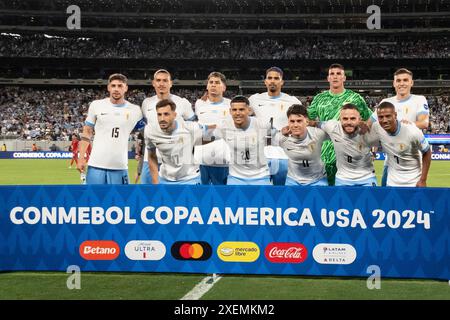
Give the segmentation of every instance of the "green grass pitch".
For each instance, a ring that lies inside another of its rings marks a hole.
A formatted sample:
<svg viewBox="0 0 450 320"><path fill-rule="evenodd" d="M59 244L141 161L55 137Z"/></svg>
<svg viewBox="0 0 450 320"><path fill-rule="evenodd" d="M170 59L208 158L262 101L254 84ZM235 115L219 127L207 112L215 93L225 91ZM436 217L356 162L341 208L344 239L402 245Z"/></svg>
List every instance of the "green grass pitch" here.
<svg viewBox="0 0 450 320"><path fill-rule="evenodd" d="M222 278L201 298L212 300L219 299L228 300L253 299L257 300L296 299L380 299L384 300L401 299L441 299L450 300L450 284L446 281L403 279L381 279L381 290L368 290L365 279L357 278L270 276L243 276L229 275ZM196 285L204 276L199 274L124 273L81 273L81 290L68 290L66 284L69 274L62 272L0 272L0 299L146 299L180 299ZM0 185L78 184L81 180L75 168L68 169L69 160L0 160L1 173L0 178ZM428 187L450 187L450 161L433 161L428 178ZM136 161L130 160L129 174L131 183L133 183L136 170ZM376 167L378 182L382 171L382 161L376 161Z"/></svg>

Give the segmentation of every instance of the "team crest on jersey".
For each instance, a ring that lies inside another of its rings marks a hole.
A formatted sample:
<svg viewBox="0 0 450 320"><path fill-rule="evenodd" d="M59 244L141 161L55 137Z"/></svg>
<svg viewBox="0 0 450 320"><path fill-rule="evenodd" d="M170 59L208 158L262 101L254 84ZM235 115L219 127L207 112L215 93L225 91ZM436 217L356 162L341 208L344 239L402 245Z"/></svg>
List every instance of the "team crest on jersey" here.
<svg viewBox="0 0 450 320"><path fill-rule="evenodd" d="M184 142L184 141L183 137L180 137L178 141L178 143L183 144Z"/></svg>
<svg viewBox="0 0 450 320"><path fill-rule="evenodd" d="M409 108L407 107L405 107L404 112L406 114L408 114L409 110Z"/></svg>
<svg viewBox="0 0 450 320"><path fill-rule="evenodd" d="M404 151L406 147L406 145L402 143L400 143L399 146L400 151Z"/></svg>
<svg viewBox="0 0 450 320"><path fill-rule="evenodd" d="M280 110L283 111L284 107L284 105L282 103L280 106Z"/></svg>
<svg viewBox="0 0 450 320"><path fill-rule="evenodd" d="M128 112L126 112L126 120L129 120L130 113Z"/></svg>
<svg viewBox="0 0 450 320"><path fill-rule="evenodd" d="M358 145L358 149L361 153L362 149L363 151L363 147L362 143L359 143Z"/></svg>
<svg viewBox="0 0 450 320"><path fill-rule="evenodd" d="M311 152L315 152L314 151L316 147L314 142L311 142L308 146L308 147Z"/></svg>

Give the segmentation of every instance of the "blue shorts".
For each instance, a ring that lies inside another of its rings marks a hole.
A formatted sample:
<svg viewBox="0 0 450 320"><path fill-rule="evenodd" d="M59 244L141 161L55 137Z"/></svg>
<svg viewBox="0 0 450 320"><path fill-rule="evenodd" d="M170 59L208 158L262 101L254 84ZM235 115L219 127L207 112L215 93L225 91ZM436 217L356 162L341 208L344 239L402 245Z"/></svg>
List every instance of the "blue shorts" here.
<svg viewBox="0 0 450 320"><path fill-rule="evenodd" d="M140 183L143 184L151 184L152 182L152 181L148 164L148 161L144 161L143 163L141 177Z"/></svg>
<svg viewBox="0 0 450 320"><path fill-rule="evenodd" d="M336 177L335 182L335 186L377 186L377 182L376 177L373 177L356 181L352 180L338 179L340 178Z"/></svg>
<svg viewBox="0 0 450 320"><path fill-rule="evenodd" d="M200 176L198 176L187 180L173 181L167 180L161 177L159 177L159 183L162 184L182 185L201 185Z"/></svg>
<svg viewBox="0 0 450 320"><path fill-rule="evenodd" d="M325 177L321 179L308 184L302 184L295 180L289 177L287 177L285 186L328 186L328 179Z"/></svg>
<svg viewBox="0 0 450 320"><path fill-rule="evenodd" d="M212 184L215 185L226 185L227 183L227 178L229 173L229 169L227 166L223 167L200 165L201 183L201 184L206 185Z"/></svg>
<svg viewBox="0 0 450 320"><path fill-rule="evenodd" d="M268 164L273 185L285 185L288 169L288 159L286 159L268 158Z"/></svg>
<svg viewBox="0 0 450 320"><path fill-rule="evenodd" d="M227 185L271 185L270 180L270 176L268 176L261 178L253 179L241 178L229 175L227 181Z"/></svg>
<svg viewBox="0 0 450 320"><path fill-rule="evenodd" d="M86 184L129 184L128 174L128 170L117 170L105 169L89 166L88 167L86 178Z"/></svg>

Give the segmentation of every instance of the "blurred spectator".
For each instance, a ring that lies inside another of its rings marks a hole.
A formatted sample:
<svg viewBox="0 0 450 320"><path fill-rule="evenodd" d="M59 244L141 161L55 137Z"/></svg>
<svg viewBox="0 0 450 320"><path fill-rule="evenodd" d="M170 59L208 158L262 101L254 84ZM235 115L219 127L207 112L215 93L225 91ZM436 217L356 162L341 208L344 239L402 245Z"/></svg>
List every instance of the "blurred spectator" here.
<svg viewBox="0 0 450 320"><path fill-rule="evenodd" d="M192 39L168 37L162 38L105 38L48 37L42 34L32 35L0 35L0 57L36 57L81 58L116 58L179 59L182 54L182 59L288 59L365 59L388 58L419 58L423 59L450 58L450 46L447 37L439 38L427 38L400 36L383 39L376 38L372 39L365 36L354 36L350 38L340 38L324 36L308 36L282 39L278 38L220 38Z"/></svg>

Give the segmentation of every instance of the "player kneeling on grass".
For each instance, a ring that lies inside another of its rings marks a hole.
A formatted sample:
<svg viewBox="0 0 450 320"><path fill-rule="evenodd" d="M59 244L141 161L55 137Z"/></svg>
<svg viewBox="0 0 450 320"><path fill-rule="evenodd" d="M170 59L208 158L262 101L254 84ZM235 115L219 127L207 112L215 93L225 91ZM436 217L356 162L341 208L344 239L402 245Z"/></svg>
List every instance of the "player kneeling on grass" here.
<svg viewBox="0 0 450 320"><path fill-rule="evenodd" d="M431 162L431 149L421 130L417 128L414 124L403 123L397 119L397 113L393 104L389 102L382 102L377 108L377 112L378 122L374 123L369 134L371 140L379 140L384 152L388 155L387 168L388 166L387 186L426 187L426 181Z"/></svg>
<svg viewBox="0 0 450 320"><path fill-rule="evenodd" d="M371 143L367 140L368 136L360 132L361 118L357 105L352 104L345 104L340 111L340 120L331 120L319 123L319 127L327 133L333 143L336 156L336 160L337 170L335 184L337 186L376 186L377 184L373 162L373 156L371 152Z"/></svg>
<svg viewBox="0 0 450 320"><path fill-rule="evenodd" d="M168 99L163 99L156 104L156 111L159 126L146 125L144 133L145 143L149 153L149 158L148 165L153 184L200 184L200 177L199 166L194 163L193 148L197 145L201 145L203 138L207 139L208 129L214 129L216 126L203 126L195 122L185 121L177 116L175 103ZM159 171L156 150L156 149L160 152L162 163Z"/></svg>
<svg viewBox="0 0 450 320"><path fill-rule="evenodd" d="M288 126L282 129L283 135L277 133L275 137L275 142L281 146L288 157L288 170L286 184L292 186L298 185L319 186L327 186L328 182L324 165L321 159L321 151L323 142L329 139L327 135L322 129L308 126L308 116L306 107L298 104L294 104L288 108L287 114L288 120Z"/></svg>

